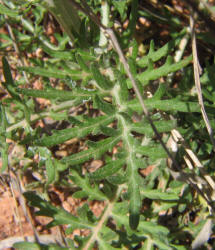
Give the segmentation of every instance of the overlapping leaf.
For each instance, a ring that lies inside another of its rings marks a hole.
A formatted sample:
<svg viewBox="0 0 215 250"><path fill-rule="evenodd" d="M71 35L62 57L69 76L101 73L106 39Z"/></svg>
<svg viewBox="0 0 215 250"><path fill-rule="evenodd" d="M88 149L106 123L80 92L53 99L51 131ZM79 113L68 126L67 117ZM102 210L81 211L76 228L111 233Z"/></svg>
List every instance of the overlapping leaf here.
<svg viewBox="0 0 215 250"><path fill-rule="evenodd" d="M82 163L91 159L98 159L101 155L110 150L114 147L113 146L117 144L121 138L120 136L116 136L118 137L109 138L105 139L94 144L94 147L91 147L91 148L80 152L75 154L73 154L67 157L62 158L62 163L66 163L70 165L76 165Z"/></svg>
<svg viewBox="0 0 215 250"><path fill-rule="evenodd" d="M100 191L98 186L96 185L92 186L87 176L82 177L75 171L71 171L71 175L70 178L75 184L81 188L82 188L82 191L78 191L73 194L73 197L76 198L87 198L87 196L89 200L106 200L107 198L104 194L104 193Z"/></svg>
<svg viewBox="0 0 215 250"><path fill-rule="evenodd" d="M99 131L101 125L105 126L112 122L114 120L114 116L102 116L92 119L88 119L88 121L83 123L76 127L72 128L56 131L50 136L45 136L40 139L38 139L34 141L34 145L44 146L49 147L62 143L68 140L76 137L81 138L85 136L90 133L92 133L95 131Z"/></svg>

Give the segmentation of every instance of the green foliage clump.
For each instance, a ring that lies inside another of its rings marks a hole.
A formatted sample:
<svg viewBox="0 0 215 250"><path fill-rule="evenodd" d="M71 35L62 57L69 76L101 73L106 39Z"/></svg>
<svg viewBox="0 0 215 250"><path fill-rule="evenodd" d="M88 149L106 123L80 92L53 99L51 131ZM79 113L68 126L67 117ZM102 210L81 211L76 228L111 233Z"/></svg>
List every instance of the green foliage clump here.
<svg viewBox="0 0 215 250"><path fill-rule="evenodd" d="M66 234L70 234L76 229L89 230L87 237L75 237L74 241L67 240L68 248L56 246L40 246L55 249L89 249L94 246L100 249L186 249L186 238L193 239L198 233L193 231L191 222L186 225L184 217L191 206L202 207L201 202L194 202L193 192L188 184L173 179L167 165L167 154L157 139L149 122L142 114L142 109L117 53L106 48L96 48L99 40L99 28L86 16L80 14L79 31L54 34L58 45L53 45L43 32L42 23L47 16L47 5L39 1L20 2L7 1L0 5L0 10L7 18L1 17L1 24L20 25L21 20L22 31L13 29L21 53L34 52L41 47L46 60L42 57L29 59L29 65L18 66L16 70L27 75L30 80L28 88L23 87L26 82L24 76L14 82L6 56L2 61L5 81L3 85L11 96L1 102L1 144L2 172L9 166L7 137L22 146L25 152L23 158L23 171L39 171L43 180L33 182L24 195L31 205L38 208L36 214L51 217L52 221L46 227L67 225ZM152 39L145 55L140 54L138 44L133 37L136 21L141 12L138 12L138 1L121 1L109 2L113 10L113 15L121 21L130 18L128 29L119 34L119 42L125 51L131 51L127 58L132 73L138 84L138 88L151 115L151 118L166 144L171 130L176 128L187 138L191 148L199 152L209 171L213 172L209 158L212 147L205 138L206 134L205 126L200 115L200 108L196 99L187 90L193 87L193 80L189 73L192 58L191 54L175 63L172 54L176 51L179 43L186 33L184 29L165 45L156 47ZM50 185L70 188L74 198L86 200L85 204L78 209L77 215L73 215L62 208L54 206L46 197ZM214 77L213 66L207 65L201 79L203 84L208 85L203 92L206 99L205 107L212 120L214 112L214 88L209 82ZM61 158L55 156L56 147L76 138L84 144L77 151ZM104 211L97 218L90 209L89 204L93 200L104 202ZM46 125L45 131L35 127L35 121L50 118L62 129ZM45 110L37 111L35 98L42 98L50 101L49 107ZM103 165L94 172L86 171L92 160L100 159ZM38 90L30 87L32 80L39 77L43 83L43 90ZM174 79L173 73L179 73L178 89L174 89L168 79ZM2 50L14 44L9 36L1 35L7 42L0 46ZM175 228L168 224L168 211L172 217L176 216ZM100 1L89 1L92 7L99 11ZM179 150L176 158L182 166L183 150ZM33 187L43 187L43 193L32 192ZM31 243L16 243L17 248L27 247ZM39 155L39 163L35 164L32 159L34 155ZM20 169L17 158L12 168ZM66 25L64 18L59 16L62 27ZM146 91L151 91L152 98L147 98ZM40 248L39 244L32 243L31 247ZM197 142L191 137L198 133ZM180 28L176 21L170 25ZM131 12L127 18L128 8ZM198 145L198 141L205 142ZM52 8L52 14L56 14ZM170 13L166 13L168 19ZM162 216L166 221L162 222ZM189 174L189 170L184 171Z"/></svg>

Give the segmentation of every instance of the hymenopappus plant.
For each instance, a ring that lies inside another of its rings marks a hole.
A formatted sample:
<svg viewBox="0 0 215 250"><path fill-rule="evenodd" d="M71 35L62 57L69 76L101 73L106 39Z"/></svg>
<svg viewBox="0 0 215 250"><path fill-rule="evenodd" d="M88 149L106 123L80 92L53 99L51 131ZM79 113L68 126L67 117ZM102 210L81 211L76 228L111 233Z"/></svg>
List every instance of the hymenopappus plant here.
<svg viewBox="0 0 215 250"><path fill-rule="evenodd" d="M128 77L117 53L113 51L105 52L101 55L96 53L93 49L86 50L74 47L70 52L65 49L67 39L58 37L61 48L52 47L42 41L38 43L49 56L48 61L39 60L35 61L36 66L23 66L18 69L34 75L41 75L46 83L43 90L28 89L22 88L12 78L7 60L3 57L3 65L5 80L4 84L13 99L8 99L8 103L13 102L19 107L26 121L24 131L20 128L23 124L16 118L17 126L13 127L7 119L7 113L9 109L6 103L2 105L1 120L2 124L1 137L4 142L2 146L2 155L4 170L7 166L7 149L6 138L10 136L19 143L26 146L26 157L35 154L39 154L40 161L39 166L42 170L45 166L46 179L43 185L46 191L50 184L66 184L76 188L73 194L73 198L84 198L89 201L96 200L104 202L104 211L98 219L94 216L86 203L78 211L78 216L72 215L63 209L56 207L34 192L25 192L25 196L32 206L40 208L36 214L52 217L53 221L46 226L50 227L64 224L68 225L66 233L72 233L74 229L88 229L90 234L86 237L78 237L72 242L67 242L70 248L88 249L97 245L99 249L132 248L139 246L150 250L154 245L161 249L178 249L180 243L177 233L171 234L167 227L160 225L159 221L161 217L159 212L177 206L182 212L192 200L188 186L172 180L166 165L167 154L156 138L149 122L142 114L142 107L133 91L131 81ZM138 55L138 46L136 42L132 43L132 52L128 59L131 72L137 83L138 90L142 96L145 88L149 86L150 82L154 81L156 89L151 98L145 98L144 102L147 108L151 113L151 119L159 133L165 133L177 127L177 121L169 118L169 114L177 112L200 112L197 102L187 101L172 96L163 83L158 84L157 79L164 77L185 67L191 62L191 55L175 64L169 53L173 51L186 31L182 31L177 38L156 50L152 40L148 53L140 59ZM84 149L65 157L58 159L54 156L52 147L63 143L74 138L84 140L85 145ZM51 134L45 134L38 129L33 129L33 124L36 119L51 117L56 120L66 121L68 128L47 131ZM49 110L34 115L34 108L28 97L49 99L52 104ZM102 159L103 166L94 172L85 174L82 170L84 165L93 159ZM53 88L46 79L50 77L61 79L64 84L64 89ZM137 1L133 1L131 11L131 24L129 28L131 33L134 28L133 19L137 6ZM154 167L153 171L145 177L142 171L150 165ZM86 20L83 28L88 39L91 31ZM71 109L78 111L82 107L87 105L87 109L83 112L71 114ZM126 33L121 42L124 46L129 44ZM45 10L38 4L38 16ZM161 66L155 65L161 59L165 61ZM142 208L145 201L147 208ZM38 32L39 38L44 35ZM18 129L19 135L14 132ZM83 39L83 35L77 39Z"/></svg>

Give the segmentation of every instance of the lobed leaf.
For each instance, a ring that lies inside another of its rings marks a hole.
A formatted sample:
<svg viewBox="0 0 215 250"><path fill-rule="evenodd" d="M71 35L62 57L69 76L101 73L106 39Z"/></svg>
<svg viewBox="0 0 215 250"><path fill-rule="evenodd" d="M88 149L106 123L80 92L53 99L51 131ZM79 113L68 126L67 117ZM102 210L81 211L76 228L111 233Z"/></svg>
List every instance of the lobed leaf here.
<svg viewBox="0 0 215 250"><path fill-rule="evenodd" d="M138 75L137 78L140 82L146 82L148 85L148 83L150 80L154 80L158 79L163 76L167 76L168 74L179 70L188 65L192 60L192 56L190 56L176 63L170 64L169 59L167 59L166 63L162 66L156 69L152 70L146 71Z"/></svg>
<svg viewBox="0 0 215 250"><path fill-rule="evenodd" d="M26 192L25 194L24 192L24 197L29 201L31 206L37 207L40 209L37 213L38 215L52 217L53 221L48 224L47 227L49 228L57 225L61 225L66 224L66 225L70 224L75 228L91 228L92 224L88 222L81 221L79 218L72 215L64 209L53 206L53 205L40 197L33 192Z"/></svg>
<svg viewBox="0 0 215 250"><path fill-rule="evenodd" d="M119 137L109 138L105 139L97 143L96 142L94 147L84 151L78 152L80 153L73 154L70 156L66 157L61 160L62 163L67 163L70 165L76 165L84 162L89 160L93 158L96 159L109 150L110 150L114 147L113 146L117 144L121 138L118 136Z"/></svg>
<svg viewBox="0 0 215 250"><path fill-rule="evenodd" d="M107 198L103 192L101 192L97 185L92 186L89 181L88 177L87 176L81 177L76 171L72 170L71 169L71 174L70 178L75 184L81 188L82 188L83 191L79 191L74 193L73 196L75 198L84 198L88 197L89 200L106 200Z"/></svg>
<svg viewBox="0 0 215 250"><path fill-rule="evenodd" d="M143 242L143 240L145 245L145 243L144 239L150 238L151 244L152 245L160 247L159 249L166 249L170 250L172 249L170 246L168 237L169 231L168 229L163 226L161 226L156 223L148 221L146 221L141 217L139 224L138 231L131 230L129 226L128 219L127 215L124 215L124 211L122 210L127 206L125 205L120 209L116 210L114 209L112 213L112 216L116 222L117 226L121 229L121 226L125 227L128 234L134 234L138 237L136 238L137 240L139 236L139 242Z"/></svg>
<svg viewBox="0 0 215 250"><path fill-rule="evenodd" d="M154 42L152 39L150 45L150 49L149 53L138 61L137 60L137 65L141 67L146 67L148 64L149 59L150 59L154 62L155 62L159 60L163 57L168 55L175 47L181 40L183 35L184 35L186 31L185 29L181 31L181 32L177 37L177 38L172 40L164 45L164 46L160 48L156 51L154 51Z"/></svg>
<svg viewBox="0 0 215 250"><path fill-rule="evenodd" d="M93 119L88 119L88 121L76 127L62 130L56 131L50 136L45 136L41 138L34 141L34 145L40 146L44 146L49 147L59 144L76 137L81 138L94 131L102 125L104 126L109 124L110 123L114 120L114 116L99 116L101 117L91 118Z"/></svg>
<svg viewBox="0 0 215 250"><path fill-rule="evenodd" d="M95 180L101 180L114 174L125 164L125 159L121 159L119 160L115 160L109 163L108 163L104 166L100 168L94 172L90 174L89 173L89 178Z"/></svg>
<svg viewBox="0 0 215 250"><path fill-rule="evenodd" d="M147 135L149 137L154 135L154 132L150 124L149 124L145 122L138 122L136 123L132 123L130 127L130 130L133 131ZM159 133L170 131L176 127L176 121L172 120L165 121L160 120L162 121L154 121L154 124L157 129Z"/></svg>

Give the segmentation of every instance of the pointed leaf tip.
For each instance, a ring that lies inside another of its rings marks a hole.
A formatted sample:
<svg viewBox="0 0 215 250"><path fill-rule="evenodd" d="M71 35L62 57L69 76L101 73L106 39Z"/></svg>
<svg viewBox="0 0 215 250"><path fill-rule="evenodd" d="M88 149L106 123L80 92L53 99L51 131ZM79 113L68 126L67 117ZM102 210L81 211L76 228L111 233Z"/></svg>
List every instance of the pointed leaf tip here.
<svg viewBox="0 0 215 250"><path fill-rule="evenodd" d="M130 214L129 219L129 223L130 227L132 230L136 230L139 224L140 215L138 214Z"/></svg>
<svg viewBox="0 0 215 250"><path fill-rule="evenodd" d="M13 86L13 80L12 75L11 73L9 64L5 56L2 57L3 72L5 80L5 82L9 83L7 84L12 84Z"/></svg>

